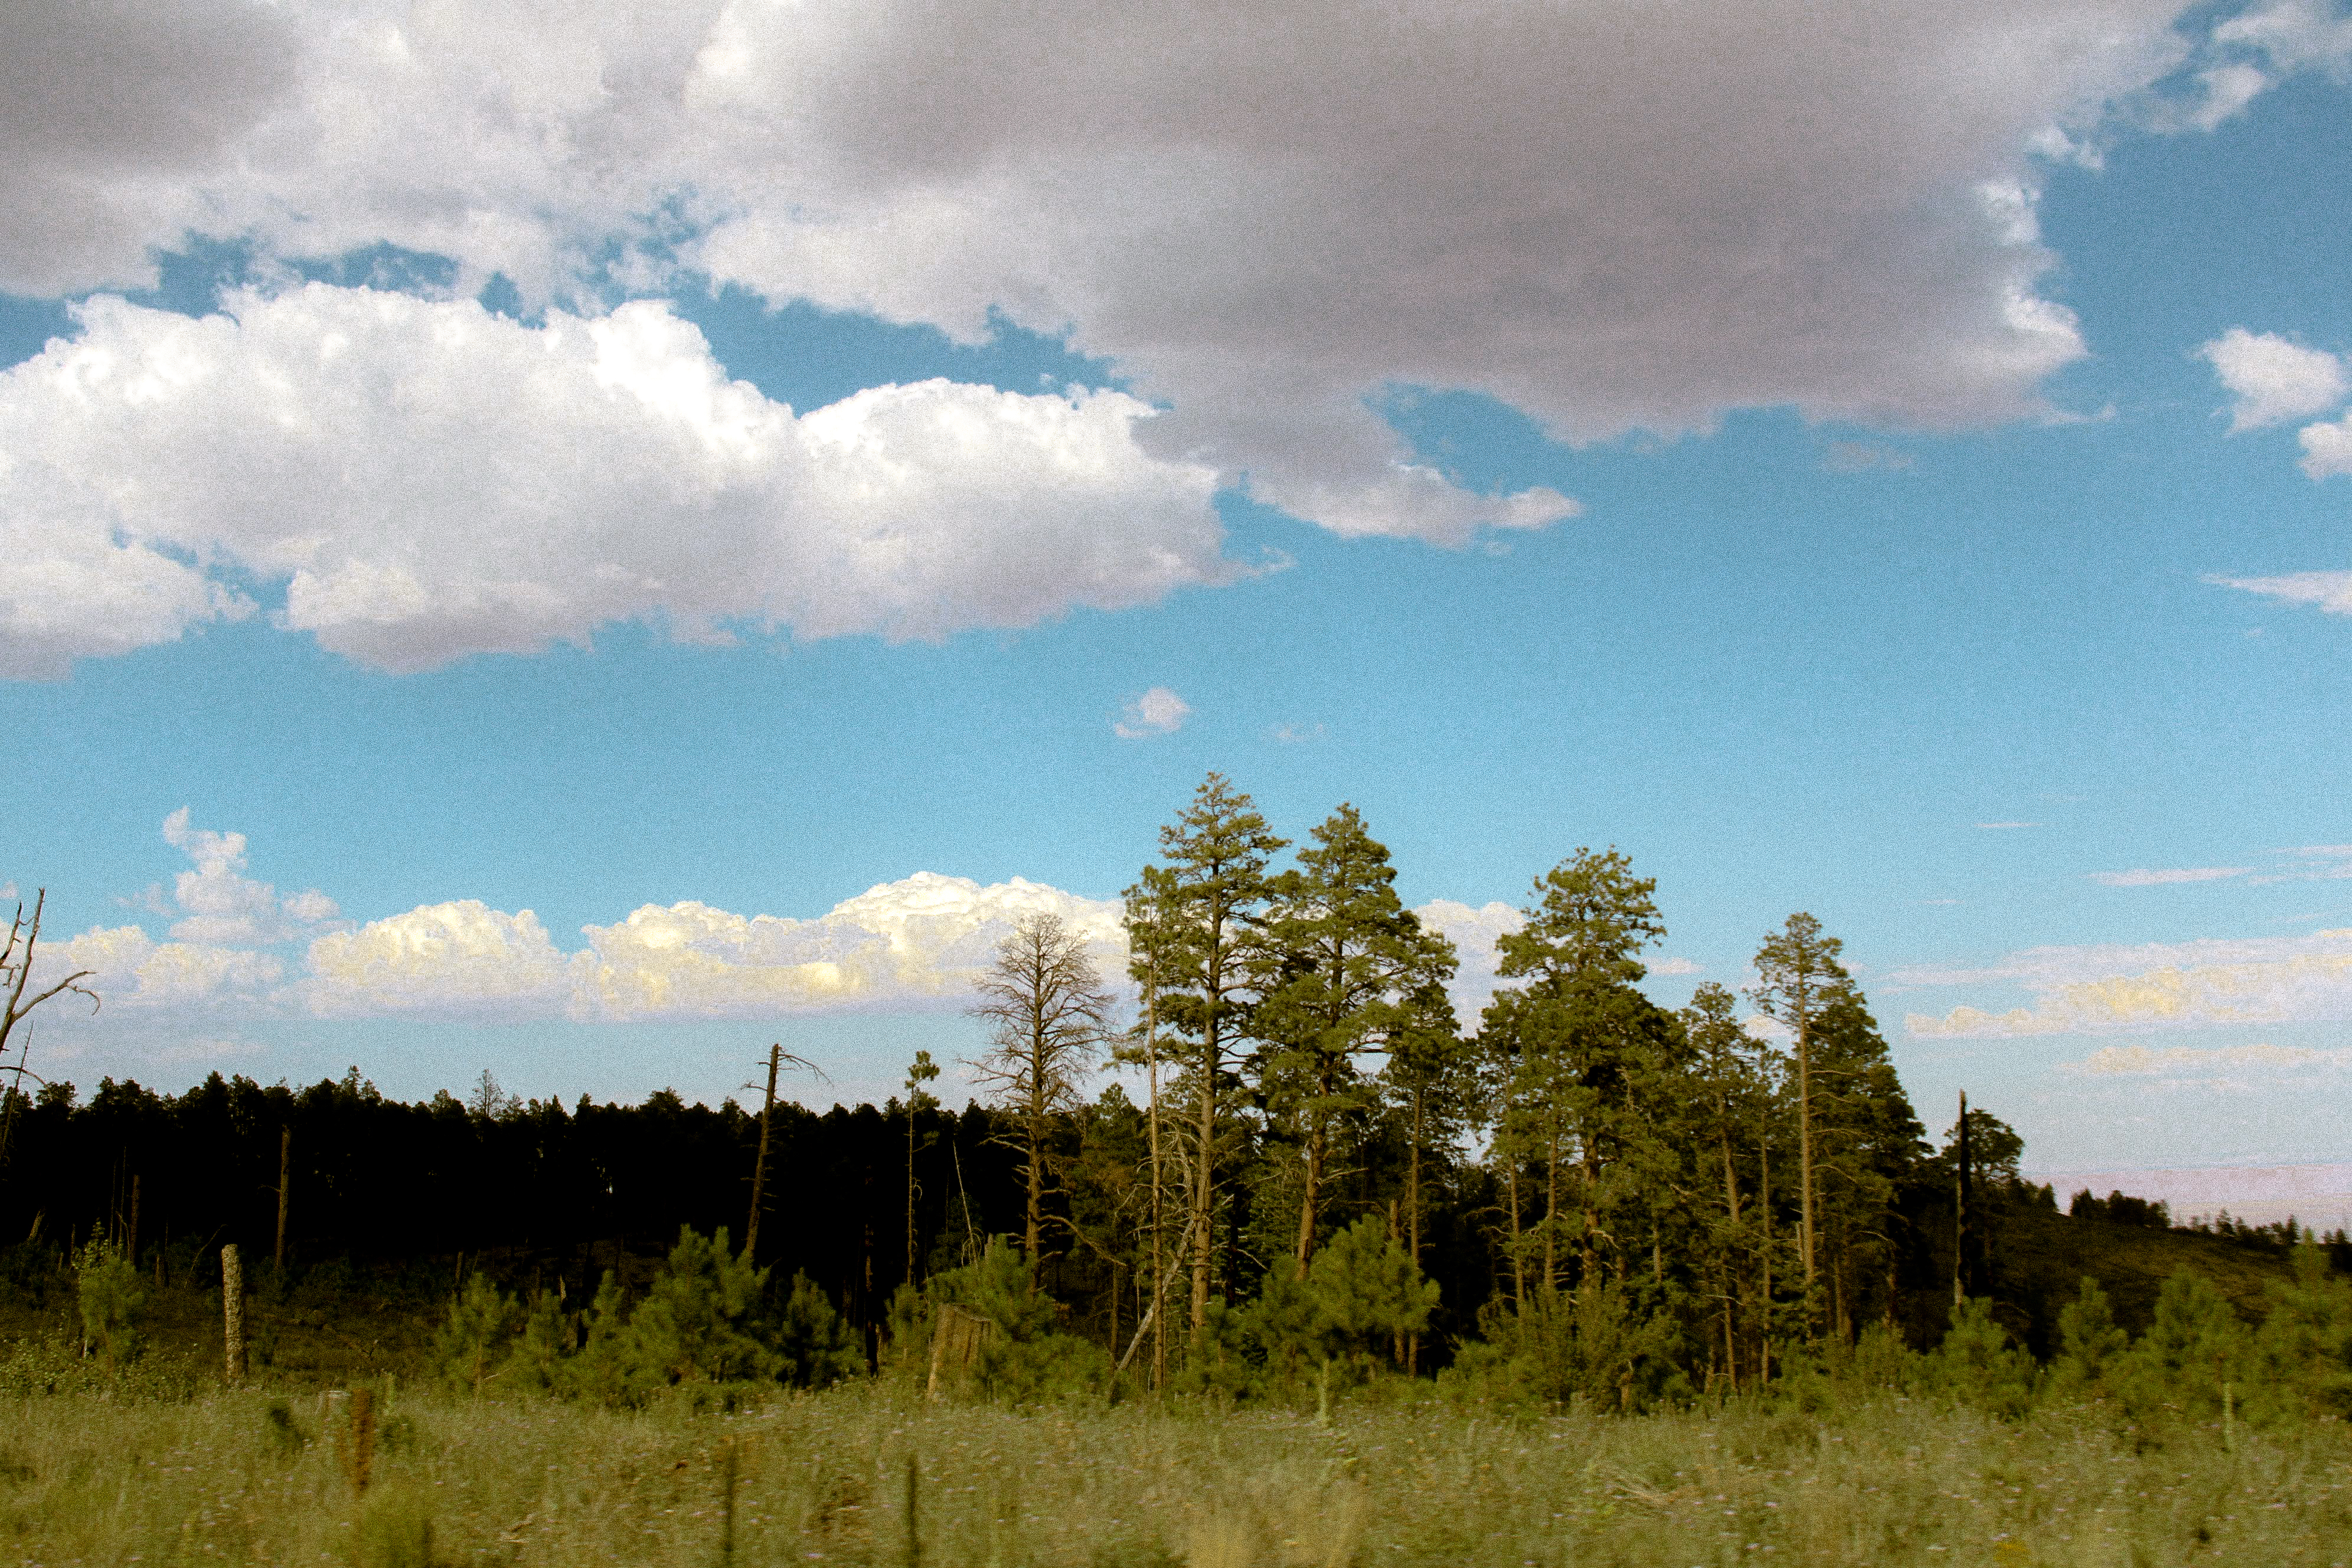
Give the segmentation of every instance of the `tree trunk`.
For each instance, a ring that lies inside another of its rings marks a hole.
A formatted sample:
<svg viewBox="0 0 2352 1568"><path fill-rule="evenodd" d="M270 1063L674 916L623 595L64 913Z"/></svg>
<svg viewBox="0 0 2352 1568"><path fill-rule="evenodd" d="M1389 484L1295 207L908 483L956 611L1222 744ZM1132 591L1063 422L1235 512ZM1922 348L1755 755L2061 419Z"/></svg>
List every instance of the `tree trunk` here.
<svg viewBox="0 0 2352 1568"><path fill-rule="evenodd" d="M1030 1077L1025 1118L1027 1153L1024 1247L1032 1266L1032 1291L1035 1290L1042 1240L1043 1159L1050 1106L1046 1073L1047 1043L1043 1016L1033 1012L1031 1044L1028 1055Z"/></svg>
<svg viewBox="0 0 2352 1568"><path fill-rule="evenodd" d="M1162 1223L1163 1181L1160 1138L1160 1110L1156 1042L1156 988L1147 993L1146 1014L1149 1106L1148 1125L1151 1179L1150 1211L1151 1279L1155 1301L1164 1290L1164 1262ZM1167 1371L1164 1314L1152 1314L1153 1354L1152 1387L1157 1390L1164 1385Z"/></svg>
<svg viewBox="0 0 2352 1568"><path fill-rule="evenodd" d="M1392 1247L1401 1240L1400 1228L1399 1200L1391 1196L1388 1207L1387 1240ZM1401 1367L1406 1363L1405 1334L1400 1330L1393 1332L1391 1349L1392 1363Z"/></svg>
<svg viewBox="0 0 2352 1568"><path fill-rule="evenodd" d="M1324 1153L1324 1131L1318 1117L1309 1131L1304 1191L1302 1200L1296 1252L1297 1262L1303 1270L1310 1261L1317 1239L1317 1225Z"/></svg>
<svg viewBox="0 0 2352 1568"><path fill-rule="evenodd" d="M1420 1184L1425 1088L1417 1085L1413 1096L1412 1123L1409 1152L1408 1188L1410 1251L1417 1282L1420 1274L1422 1256L1422 1207ZM1419 1334L1416 1331L1407 1340L1406 1368L1409 1376L1417 1376Z"/></svg>
<svg viewBox="0 0 2352 1568"><path fill-rule="evenodd" d="M760 1136L751 1188L750 1211L745 1230L742 1257L748 1262L754 1258L763 1200L764 1174L769 1153L771 1120L781 1053L781 1043L772 1045L767 1067L766 1085L760 1121Z"/></svg>
<svg viewBox="0 0 2352 1568"><path fill-rule="evenodd" d="M1542 1222L1544 1226L1544 1287L1548 1292L1559 1288L1558 1254L1559 1195L1559 1187L1560 1159L1556 1114L1548 1137L1547 1160L1546 1211Z"/></svg>
<svg viewBox="0 0 2352 1568"><path fill-rule="evenodd" d="M1762 1224L1761 1270L1757 1366L1759 1382L1769 1382L1770 1375L1770 1321L1773 1300L1771 1269L1772 1215L1769 1194L1769 1142L1759 1142L1759 1210Z"/></svg>
<svg viewBox="0 0 2352 1568"><path fill-rule="evenodd" d="M281 1128L280 1168L278 1187L277 1222L273 1262L275 1270L282 1275L286 1263L286 1247L289 1201L290 1150L291 1128L288 1125Z"/></svg>
<svg viewBox="0 0 2352 1568"><path fill-rule="evenodd" d="M908 1131L906 1200L906 1283L911 1286L917 1283L918 1256L917 1192L915 1169L918 1110L920 1091L919 1088L910 1088L907 1110L908 1125Z"/></svg>
<svg viewBox="0 0 2352 1568"><path fill-rule="evenodd" d="M1815 1183L1810 1093L1810 1019L1800 1013L1797 1032L1797 1055L1799 1072L1799 1100L1801 1187L1801 1255L1805 1297L1805 1319L1809 1334L1815 1331L1816 1254Z"/></svg>
<svg viewBox="0 0 2352 1568"><path fill-rule="evenodd" d="M243 1282L239 1250L236 1243L227 1243L221 1249L225 1342L225 1380L231 1388L242 1387L247 1376L247 1363L243 1301Z"/></svg>
<svg viewBox="0 0 2352 1568"><path fill-rule="evenodd" d="M1958 1136L1954 1288L1954 1303L1957 1308L1963 1300L1971 1279L1971 1271L1969 1268L1969 1231L1968 1221L1971 1197L1967 1097L1963 1090L1959 1096L1959 1118Z"/></svg>
<svg viewBox="0 0 2352 1568"><path fill-rule="evenodd" d="M1211 1008L1203 1031L1198 1142L1192 1203L1192 1221L1195 1232L1191 1298L1191 1330L1197 1336L1205 1326L1215 1247L1213 1212L1216 1081L1220 1053L1220 1032L1214 988L1223 976L1211 974Z"/></svg>
<svg viewBox="0 0 2352 1568"><path fill-rule="evenodd" d="M1515 1160L1507 1164L1511 1232L1511 1253L1514 1273L1515 1296L1517 1310L1523 1318L1528 1309L1525 1248L1523 1243L1518 1166Z"/></svg>
<svg viewBox="0 0 2352 1568"><path fill-rule="evenodd" d="M1738 1387L1738 1363L1733 1328L1736 1318L1738 1286L1737 1260L1739 1213L1739 1204L1736 1171L1729 1134L1729 1109L1724 1105L1718 1120L1719 1140L1725 1182L1727 1225L1722 1275L1726 1290L1725 1318L1727 1374L1735 1390Z"/></svg>
<svg viewBox="0 0 2352 1568"><path fill-rule="evenodd" d="M133 1172L131 1178L131 1197L125 1251L125 1258L135 1268L139 1253L139 1236L142 1184L140 1173Z"/></svg>

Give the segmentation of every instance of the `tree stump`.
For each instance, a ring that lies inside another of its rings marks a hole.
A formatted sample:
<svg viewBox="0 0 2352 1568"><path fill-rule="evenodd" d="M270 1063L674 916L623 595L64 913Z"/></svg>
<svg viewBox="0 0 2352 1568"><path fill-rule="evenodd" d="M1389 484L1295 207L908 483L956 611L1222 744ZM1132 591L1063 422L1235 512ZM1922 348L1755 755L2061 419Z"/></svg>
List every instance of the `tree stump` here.
<svg viewBox="0 0 2352 1568"><path fill-rule="evenodd" d="M996 1325L984 1316L955 1304L942 1304L935 1324L926 1397L936 1400L942 1396L942 1380L960 1384L977 1360L982 1348L996 1332Z"/></svg>

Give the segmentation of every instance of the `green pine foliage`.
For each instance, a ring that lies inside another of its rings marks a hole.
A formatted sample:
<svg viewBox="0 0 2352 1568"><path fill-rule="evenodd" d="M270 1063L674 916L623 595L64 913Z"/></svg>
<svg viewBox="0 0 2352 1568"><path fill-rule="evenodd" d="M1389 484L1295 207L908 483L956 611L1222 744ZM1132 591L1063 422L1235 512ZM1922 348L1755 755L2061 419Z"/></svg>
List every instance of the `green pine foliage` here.
<svg viewBox="0 0 2352 1568"><path fill-rule="evenodd" d="M109 1373L119 1371L139 1350L139 1322L147 1300L137 1269L113 1243L94 1237L76 1253L74 1268L79 1308L85 1342L97 1352Z"/></svg>
<svg viewBox="0 0 2352 1568"><path fill-rule="evenodd" d="M2013 1342L2008 1331L1994 1317L1990 1300L1969 1297L1956 1309L1950 1328L1936 1351L1922 1361L1920 1380L1924 1388L1959 1404L1973 1406L2006 1421L2025 1416L2033 1403L2037 1370L2032 1356Z"/></svg>
<svg viewBox="0 0 2352 1568"><path fill-rule="evenodd" d="M2168 1280L2158 1299L2154 1321L2116 1364L2115 1386L2126 1415L2139 1426L2154 1430L2218 1420L2245 1390L2252 1344L2243 1321L2212 1283L2200 1275L2182 1271Z"/></svg>
<svg viewBox="0 0 2352 1568"><path fill-rule="evenodd" d="M2061 1342L2049 1368L2045 1392L2059 1400L2098 1400L2111 1394L2121 1359L2129 1345L2129 1334L2116 1323L2110 1300L2095 1279L2084 1278L2079 1298L2062 1311L2059 1321Z"/></svg>
<svg viewBox="0 0 2352 1568"><path fill-rule="evenodd" d="M562 1311L559 1299L542 1291L537 1293L523 1316L520 1331L513 1342L507 1371L509 1382L516 1389L539 1394L553 1394L562 1387L566 1364L577 1347L577 1324Z"/></svg>
<svg viewBox="0 0 2352 1568"><path fill-rule="evenodd" d="M804 1274L796 1274L775 1325L774 1348L782 1359L782 1378L794 1387L823 1388L863 1373L866 1365L853 1330L817 1285Z"/></svg>
<svg viewBox="0 0 2352 1568"><path fill-rule="evenodd" d="M2304 1245L2296 1248L2292 1280L2273 1286L2271 1307L2254 1341L2247 1411L2252 1417L2276 1423L2301 1419L2352 1417L2352 1284L2330 1273L2326 1255L2316 1246Z"/></svg>
<svg viewBox="0 0 2352 1568"><path fill-rule="evenodd" d="M624 1405L642 1405L662 1391L772 1380L784 1368L784 1357L769 1343L759 1316L767 1272L729 1250L727 1230L721 1226L711 1238L685 1228L644 1297L616 1328L592 1340L587 1354L609 1358L612 1364L602 1378L610 1397Z"/></svg>
<svg viewBox="0 0 2352 1568"><path fill-rule="evenodd" d="M467 1277L464 1289L457 1294L434 1343L433 1353L441 1380L455 1389L478 1396L491 1379L499 1375L509 1350L509 1340L518 1316L516 1301L478 1270Z"/></svg>

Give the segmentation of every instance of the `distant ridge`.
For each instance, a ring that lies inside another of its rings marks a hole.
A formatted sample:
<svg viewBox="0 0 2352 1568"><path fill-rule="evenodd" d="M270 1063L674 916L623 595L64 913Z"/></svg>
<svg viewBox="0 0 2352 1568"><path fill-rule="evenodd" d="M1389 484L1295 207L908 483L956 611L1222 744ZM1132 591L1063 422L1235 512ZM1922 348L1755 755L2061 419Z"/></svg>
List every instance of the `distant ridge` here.
<svg viewBox="0 0 2352 1568"><path fill-rule="evenodd" d="M2113 1191L2167 1204L2176 1225L2213 1216L2225 1210L2234 1219L2266 1225L2292 1217L2320 1232L2352 1227L2352 1163L2282 1165L2028 1173L2033 1180L2052 1185L2062 1210L2073 1194L2087 1188L2102 1198Z"/></svg>

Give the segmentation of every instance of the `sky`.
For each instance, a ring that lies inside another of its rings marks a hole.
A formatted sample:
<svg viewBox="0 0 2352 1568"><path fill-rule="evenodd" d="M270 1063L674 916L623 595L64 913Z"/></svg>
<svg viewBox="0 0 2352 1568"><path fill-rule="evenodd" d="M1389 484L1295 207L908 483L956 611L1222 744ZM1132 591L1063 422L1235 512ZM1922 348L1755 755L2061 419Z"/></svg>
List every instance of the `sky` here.
<svg viewBox="0 0 2352 1568"><path fill-rule="evenodd" d="M1295 840L1347 801L1392 850L1404 898L1459 944L1466 1017L1535 877L1583 847L1618 847L1655 886L1666 929L1646 986L1671 1006L1706 980L1741 988L1763 935L1801 909L1839 937L1932 1131L1961 1091L2017 1127L2044 1173L2352 1161L2352 745L2342 699L2352 639L2352 13L2328 0L2024 0L1948 6L1328 5L495 5L26 0L0 53L0 881L47 898L37 975L88 970L100 1006L60 996L17 1033L38 1075L181 1088L215 1070L301 1082L358 1068L389 1094L464 1091L486 1069L520 1095L737 1094L772 1040L825 1068L788 1087L813 1105L888 1095L914 1050L973 1055L969 987L1013 920L1051 910L1122 969L1117 900L1207 772L1222 771Z"/></svg>

